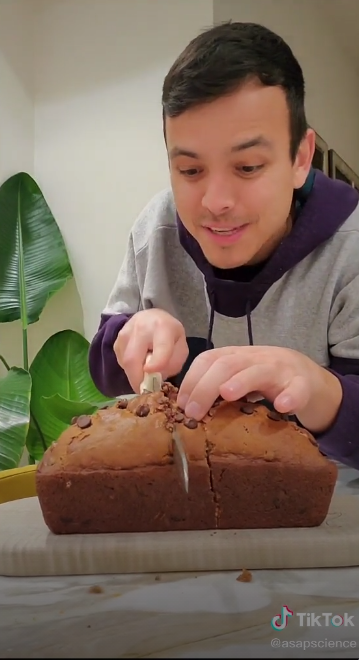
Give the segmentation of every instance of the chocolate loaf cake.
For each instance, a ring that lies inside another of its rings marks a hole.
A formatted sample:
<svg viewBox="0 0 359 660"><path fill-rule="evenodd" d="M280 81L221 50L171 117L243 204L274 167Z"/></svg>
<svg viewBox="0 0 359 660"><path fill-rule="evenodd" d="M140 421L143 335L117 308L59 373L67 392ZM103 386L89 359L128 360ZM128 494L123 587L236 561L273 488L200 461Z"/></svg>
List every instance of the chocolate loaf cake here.
<svg viewBox="0 0 359 660"><path fill-rule="evenodd" d="M130 400L119 401L113 406L100 410L93 415L79 417L46 452L38 467L36 476L37 492L45 523L54 534L134 532L318 526L326 519L337 477L337 466L321 454L313 437L306 431L260 404L218 401L200 423L186 418L176 404L177 390L165 382L161 392L140 395ZM175 425L186 451L189 465L189 494L183 490L173 458L171 433Z"/></svg>

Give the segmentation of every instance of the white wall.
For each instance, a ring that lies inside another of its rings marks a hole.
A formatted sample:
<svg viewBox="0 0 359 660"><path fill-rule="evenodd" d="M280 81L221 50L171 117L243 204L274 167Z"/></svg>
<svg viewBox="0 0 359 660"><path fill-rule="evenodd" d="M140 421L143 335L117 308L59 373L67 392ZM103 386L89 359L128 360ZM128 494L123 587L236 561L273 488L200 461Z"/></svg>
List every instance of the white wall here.
<svg viewBox="0 0 359 660"><path fill-rule="evenodd" d="M34 118L33 83L33 66L32 47L33 43L32 22L32 3L25 5L22 0L2 0L0 4L0 152L0 178L1 182L20 168L24 168L31 173L33 169L34 151L34 134L33 130Z"/></svg>
<svg viewBox="0 0 359 660"><path fill-rule="evenodd" d="M121 263L128 234L137 214L158 190L168 185L167 164L162 132L161 113L161 89L163 78L172 62L189 40L201 29L213 24L213 4L211 0L57 0L49 2L40 3L36 24L36 52L35 173L47 195L52 209L58 220L68 246L83 307L85 333L88 338L92 337Z"/></svg>
<svg viewBox="0 0 359 660"><path fill-rule="evenodd" d="M33 73L32 48L31 14L31 6L24 6L21 0L8 0L0 3L0 163L0 183L19 170L24 169L32 174L34 157L34 104L32 94L32 77ZM0 352L11 363L16 362L21 351L21 330L18 323L0 324ZM0 363L0 378L6 371Z"/></svg>
<svg viewBox="0 0 359 660"><path fill-rule="evenodd" d="M20 171L25 171L36 177L34 170L34 76L35 72L34 49L35 4L28 0L0 0L0 180L1 184L10 176ZM29 357L31 361L46 339L56 331L68 327L83 331L81 303L74 282L71 282L49 302L39 322L28 328ZM11 365L22 366L22 338L20 321L7 324L0 324L0 352ZM0 363L0 377L6 372Z"/></svg>
<svg viewBox="0 0 359 660"><path fill-rule="evenodd" d="M312 127L359 173L359 77L353 62L338 43L337 35L332 23L326 20L324 10L325 4L316 0L263 0L214 0L214 19L215 23L230 19L244 21L258 22L279 33L290 45L302 66L306 81L307 97L306 101L308 120Z"/></svg>
<svg viewBox="0 0 359 660"><path fill-rule="evenodd" d="M168 183L166 155L162 135L160 99L163 77L173 60L191 38L201 29L228 18L259 21L280 32L289 42L302 63L307 80L307 104L309 121L342 156L359 171L359 80L349 59L335 43L335 35L311 0L195 0L0 0L0 181L22 168L34 174L43 191L63 233L77 281L70 284L49 303L40 322L29 329L31 358L49 335L65 327L77 329L91 339L122 259L128 233L137 214L152 195ZM21 337L19 323L0 327L0 351L13 363L21 362Z"/></svg>

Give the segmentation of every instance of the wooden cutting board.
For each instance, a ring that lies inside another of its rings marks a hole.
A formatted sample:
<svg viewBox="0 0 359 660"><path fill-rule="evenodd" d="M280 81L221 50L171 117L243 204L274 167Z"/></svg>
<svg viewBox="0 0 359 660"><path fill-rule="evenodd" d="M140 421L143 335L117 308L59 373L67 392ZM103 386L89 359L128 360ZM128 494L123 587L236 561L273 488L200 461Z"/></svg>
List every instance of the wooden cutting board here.
<svg viewBox="0 0 359 660"><path fill-rule="evenodd" d="M0 576L43 576L121 573L232 570L324 567L359 566L359 498L348 496L334 496L326 521L318 528L259 530L215 531L153 533L78 535L55 536L49 531L44 522L37 497L8 502L0 505Z"/></svg>

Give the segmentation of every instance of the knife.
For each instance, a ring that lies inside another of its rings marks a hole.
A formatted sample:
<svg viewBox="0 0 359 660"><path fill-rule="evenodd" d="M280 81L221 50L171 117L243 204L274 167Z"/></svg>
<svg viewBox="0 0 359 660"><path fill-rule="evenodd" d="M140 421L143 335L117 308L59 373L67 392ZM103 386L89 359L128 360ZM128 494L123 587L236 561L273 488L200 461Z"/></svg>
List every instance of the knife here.
<svg viewBox="0 0 359 660"><path fill-rule="evenodd" d="M189 487L189 474L187 457L181 440L175 426L172 435L172 442L173 454L174 462L178 472L180 479L185 490L188 495Z"/></svg>
<svg viewBox="0 0 359 660"><path fill-rule="evenodd" d="M143 380L140 386L140 394L153 393L161 390L163 382L162 376L159 372L151 373L145 372ZM145 364L147 364L152 354L153 353L149 352L146 358Z"/></svg>
<svg viewBox="0 0 359 660"><path fill-rule="evenodd" d="M174 424L172 435L172 447L174 463L176 467L182 484L187 494L188 493L189 487L189 475L188 460L181 440ZM143 380L140 386L140 394L153 393L161 390L163 382L162 376L159 372L153 373L145 372ZM152 354L153 353L149 352L146 358L146 365Z"/></svg>

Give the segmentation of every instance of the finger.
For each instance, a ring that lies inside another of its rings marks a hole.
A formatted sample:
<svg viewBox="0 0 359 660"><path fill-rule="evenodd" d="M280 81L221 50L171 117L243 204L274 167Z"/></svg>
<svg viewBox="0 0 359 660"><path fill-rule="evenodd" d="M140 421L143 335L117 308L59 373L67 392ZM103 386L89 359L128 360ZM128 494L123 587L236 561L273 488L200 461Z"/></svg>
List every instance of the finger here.
<svg viewBox="0 0 359 660"><path fill-rule="evenodd" d="M212 349L204 352L197 356L186 373L179 389L177 400L178 405L183 409L185 409L187 403L192 395L195 388L202 378L208 371L212 364L214 363L218 356L216 349Z"/></svg>
<svg viewBox="0 0 359 660"><path fill-rule="evenodd" d="M198 368L194 370L194 377L199 377L189 395L188 401L185 406L185 412L187 416L192 417L198 420L202 419L208 411L220 393L221 385L233 377L234 373L238 371L239 367L239 361L231 359L231 355L215 360L206 370L206 360L202 360L203 364Z"/></svg>
<svg viewBox="0 0 359 660"><path fill-rule="evenodd" d="M117 358L121 367L124 369L130 384L134 391L138 393L140 385L143 379L144 364L148 353L151 347L149 344L149 337L142 332L135 329L134 328L128 338L124 335L122 338L119 334L118 341L118 345L121 359Z"/></svg>
<svg viewBox="0 0 359 660"><path fill-rule="evenodd" d="M145 367L145 372L165 372L175 352L175 348L177 337L174 331L174 327L170 324L159 324L156 328L152 338L152 354Z"/></svg>
<svg viewBox="0 0 359 660"><path fill-rule="evenodd" d="M165 372L162 372L163 378L165 379L169 377L177 375L182 370L183 366L187 359L189 352L188 344L184 335L181 335L180 339L175 344L173 353L170 360Z"/></svg>
<svg viewBox="0 0 359 660"><path fill-rule="evenodd" d="M258 400L261 398L266 398L273 400L283 389L285 385L281 383L281 375L273 364L256 364L236 373L229 379L221 384L220 389L220 394L225 400L234 401L242 398L255 393L254 399Z"/></svg>
<svg viewBox="0 0 359 660"><path fill-rule="evenodd" d="M286 387L278 394L273 403L278 412L283 413L290 413L297 414L309 404L310 394L308 385L305 379L300 376L294 376L291 380L287 387Z"/></svg>
<svg viewBox="0 0 359 660"><path fill-rule="evenodd" d="M261 359L261 355L251 349L256 347L242 347L232 346L230 347L220 348L208 350L200 354L193 362L190 368L184 378L179 391L178 398L178 403L180 407L185 408L186 403L192 395L193 391L197 384L206 373L213 363L218 360L222 360L227 364L231 365L229 376L234 374L238 370L245 368L251 365L253 361Z"/></svg>

